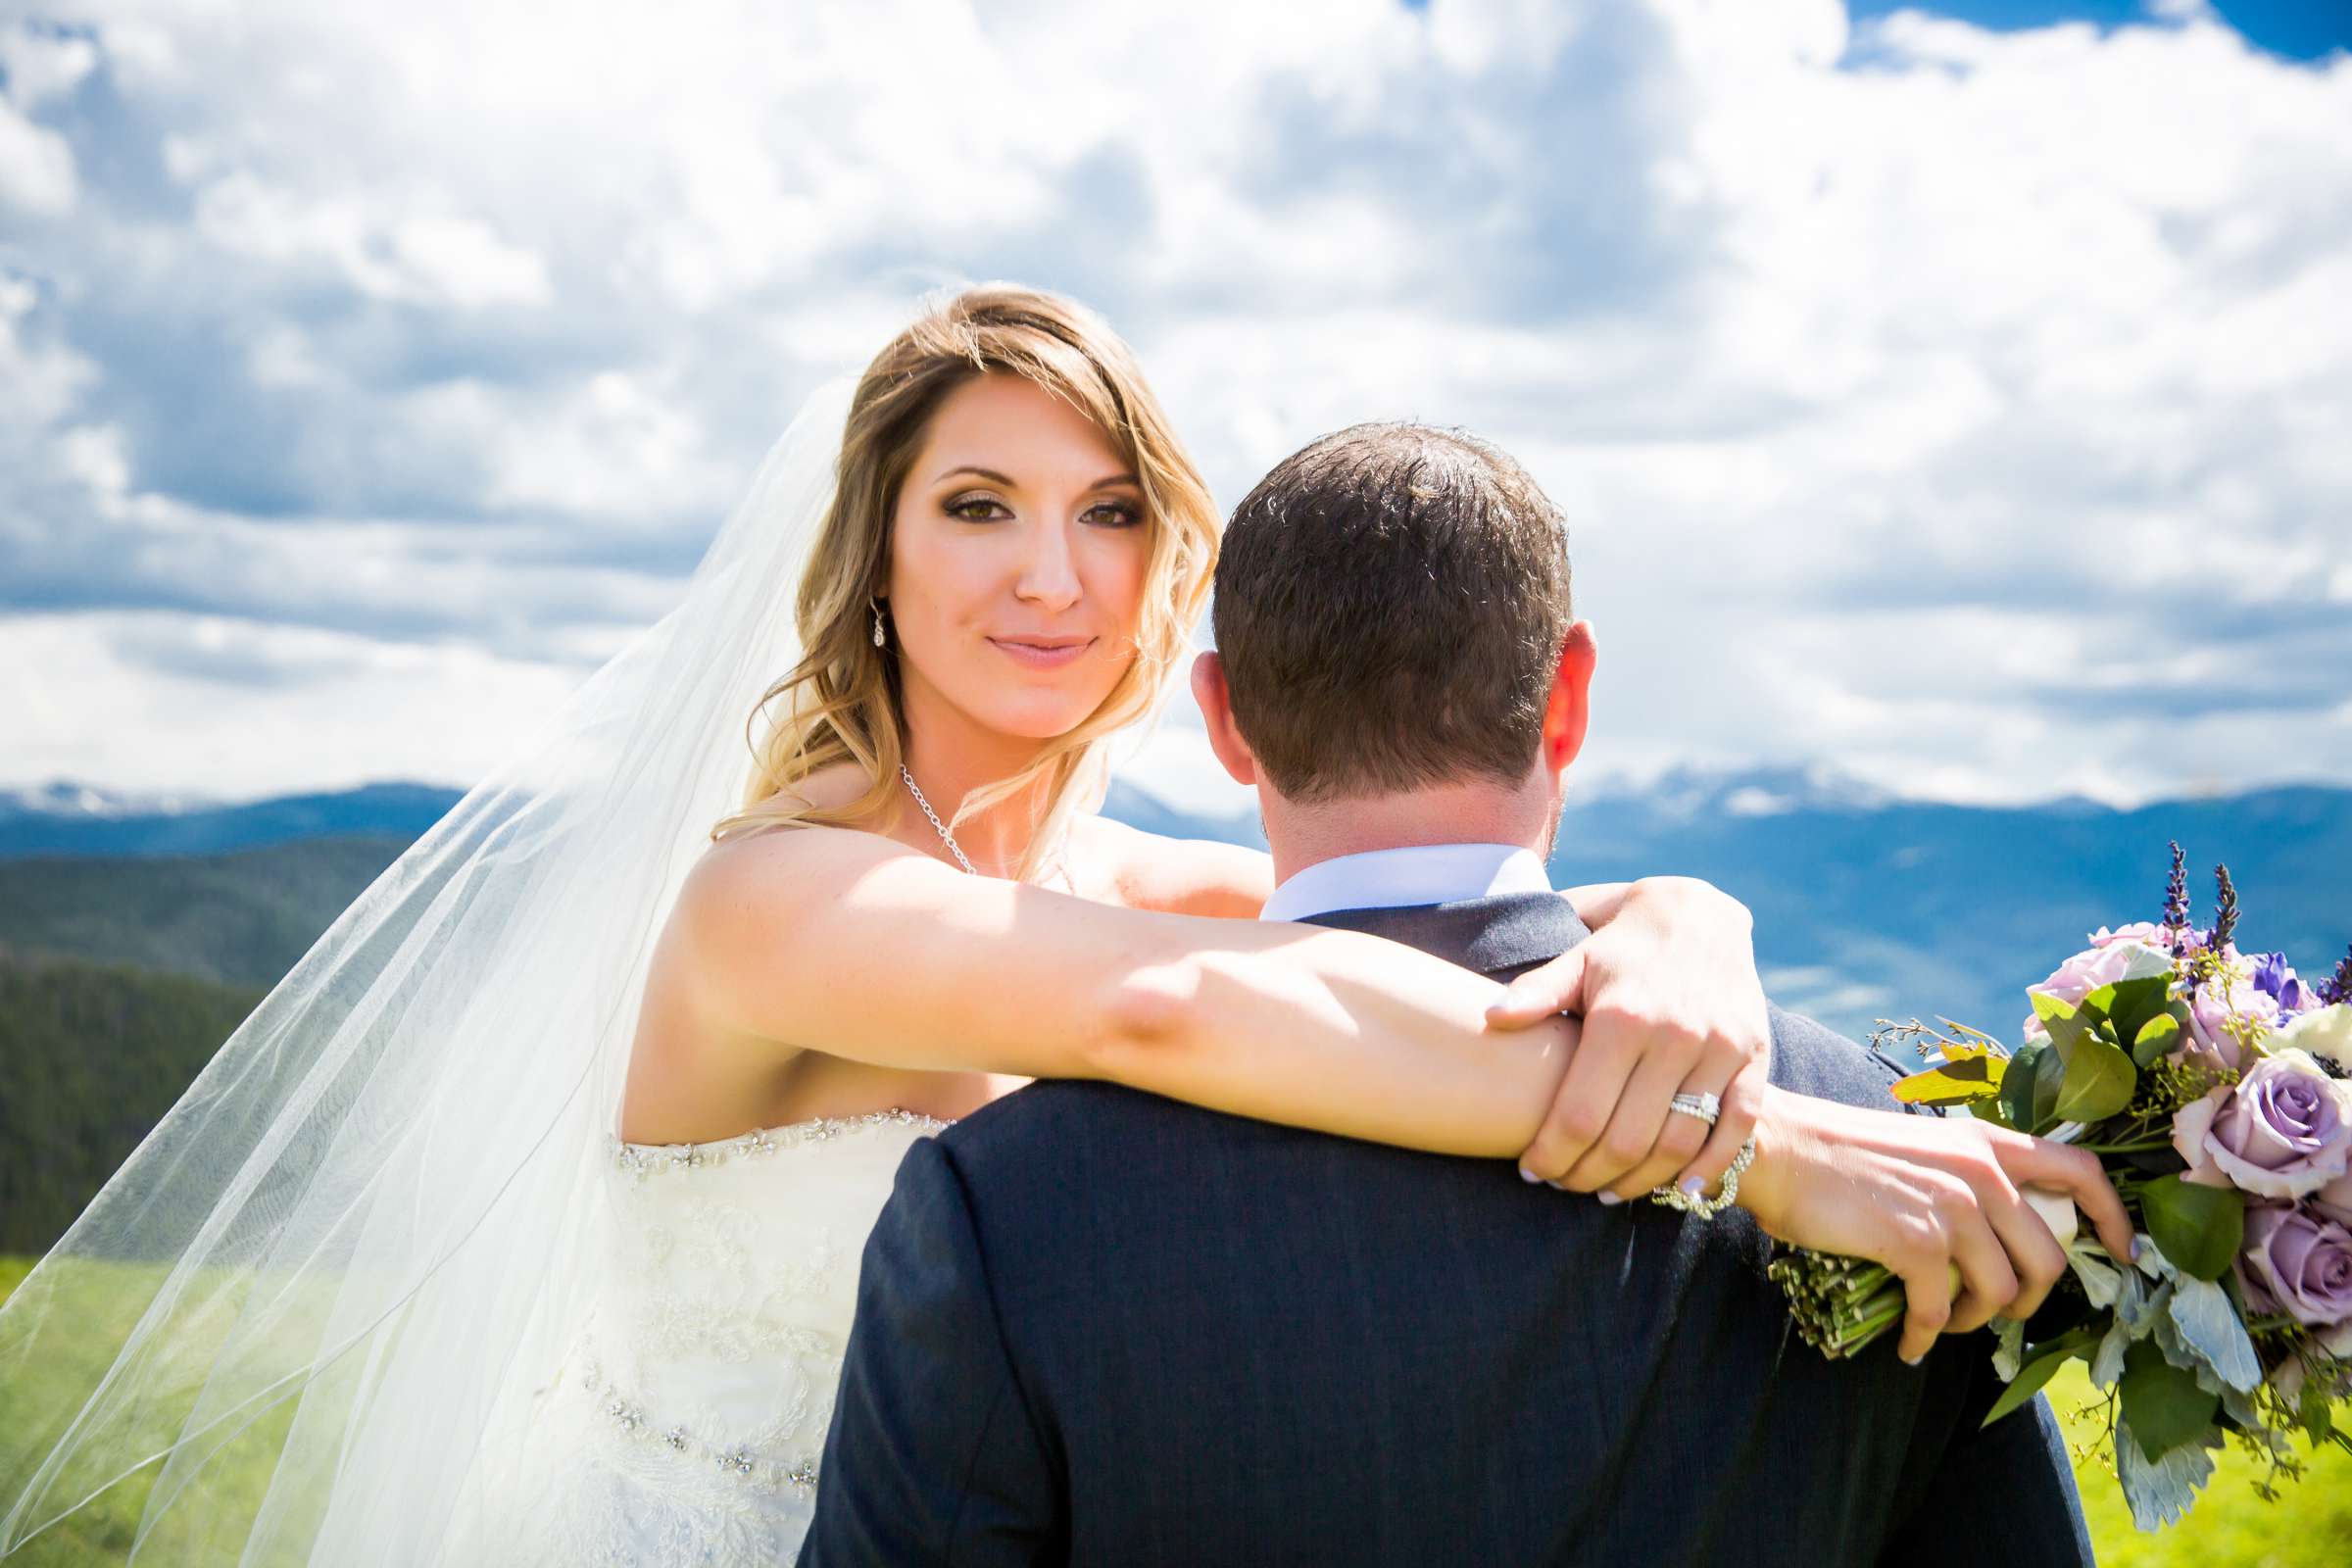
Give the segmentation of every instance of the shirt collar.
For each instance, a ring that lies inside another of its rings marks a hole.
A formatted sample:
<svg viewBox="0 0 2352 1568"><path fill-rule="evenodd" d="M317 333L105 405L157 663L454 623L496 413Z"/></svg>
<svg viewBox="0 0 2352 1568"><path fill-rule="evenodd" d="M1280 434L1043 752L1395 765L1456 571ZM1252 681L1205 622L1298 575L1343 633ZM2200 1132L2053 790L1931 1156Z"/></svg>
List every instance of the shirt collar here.
<svg viewBox="0 0 2352 1568"><path fill-rule="evenodd" d="M1338 909L1400 907L1455 902L1517 893L1553 891L1542 860L1526 847L1485 843L1462 843L1404 847L1341 856L1309 865L1282 882L1262 907L1261 920L1297 920Z"/></svg>

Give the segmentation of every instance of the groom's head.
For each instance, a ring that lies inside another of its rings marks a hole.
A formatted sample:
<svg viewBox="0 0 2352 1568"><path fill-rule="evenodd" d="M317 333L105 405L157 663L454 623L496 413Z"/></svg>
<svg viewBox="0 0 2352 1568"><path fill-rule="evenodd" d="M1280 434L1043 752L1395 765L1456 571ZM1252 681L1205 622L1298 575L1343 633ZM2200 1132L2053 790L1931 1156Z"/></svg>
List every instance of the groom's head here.
<svg viewBox="0 0 2352 1568"><path fill-rule="evenodd" d="M1558 809L1560 775L1582 745L1593 650L1589 627L1574 619L1563 515L1511 457L1467 433L1410 423L1361 424L1321 438L1277 466L1239 506L1225 533L1214 584L1215 654L1201 656L1193 680L1220 759L1239 780L1258 786L1271 837L1283 820L1363 818L1369 808L1444 798L1547 836Z"/></svg>

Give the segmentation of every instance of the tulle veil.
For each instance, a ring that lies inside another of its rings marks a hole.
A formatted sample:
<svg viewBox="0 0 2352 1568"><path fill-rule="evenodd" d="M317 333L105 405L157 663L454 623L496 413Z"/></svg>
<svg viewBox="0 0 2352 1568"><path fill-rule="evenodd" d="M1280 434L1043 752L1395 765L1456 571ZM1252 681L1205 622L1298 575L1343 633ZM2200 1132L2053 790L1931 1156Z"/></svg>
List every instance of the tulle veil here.
<svg viewBox="0 0 2352 1568"><path fill-rule="evenodd" d="M0 1311L0 1556L25 1560L370 1564L475 1561L451 1542L476 1540L529 1429L530 1402L581 1299L595 1207L650 955L667 909L714 822L740 807L753 765L744 728L763 691L798 659L794 591L832 490L854 377L838 377L809 396L705 554L679 606L613 657L361 895L262 1003Z"/></svg>

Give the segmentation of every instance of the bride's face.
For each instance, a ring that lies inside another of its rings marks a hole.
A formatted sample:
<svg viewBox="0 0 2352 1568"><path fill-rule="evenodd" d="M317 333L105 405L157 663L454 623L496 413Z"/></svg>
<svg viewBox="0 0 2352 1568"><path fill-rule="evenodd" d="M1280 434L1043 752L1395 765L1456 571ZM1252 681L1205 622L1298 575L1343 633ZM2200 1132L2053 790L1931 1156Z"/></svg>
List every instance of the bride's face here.
<svg viewBox="0 0 2352 1568"><path fill-rule="evenodd" d="M1102 703L1133 659L1151 546L1151 524L1140 489L1123 457L1086 416L1024 377L991 372L965 382L943 400L901 490L895 515L886 605L891 634L901 659L910 716L941 699L988 730L1024 739L1049 740L1077 726Z"/></svg>

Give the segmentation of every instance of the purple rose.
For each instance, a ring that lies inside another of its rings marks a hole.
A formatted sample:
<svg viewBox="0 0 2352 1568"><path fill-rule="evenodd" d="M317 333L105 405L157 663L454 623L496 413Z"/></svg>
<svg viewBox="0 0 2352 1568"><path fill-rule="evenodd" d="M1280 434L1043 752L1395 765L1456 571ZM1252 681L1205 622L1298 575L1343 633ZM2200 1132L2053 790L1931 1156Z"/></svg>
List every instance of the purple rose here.
<svg viewBox="0 0 2352 1568"><path fill-rule="evenodd" d="M2244 1246L2235 1264L2250 1309L2265 1315L2278 1311L2319 1332L2315 1337L2332 1355L2352 1352L2352 1229L2297 1205L2258 1203L2246 1209Z"/></svg>
<svg viewBox="0 0 2352 1568"><path fill-rule="evenodd" d="M2302 1051L2282 1051L2256 1063L2234 1087L2220 1087L2176 1112L2173 1144L2190 1167L2184 1179L2212 1186L2231 1185L2263 1197L2285 1200L2311 1193L2345 1176L2352 1159L2352 1107L2343 1089Z"/></svg>
<svg viewBox="0 0 2352 1568"><path fill-rule="evenodd" d="M2304 1051L2280 1051L2255 1063L2234 1087L2217 1090L2176 1112L2173 1144L2191 1167L2187 1179L2217 1186L2216 1172L2240 1189L2270 1199L2291 1200L2313 1192L2346 1173L2352 1158L2352 1107L2343 1089Z"/></svg>

